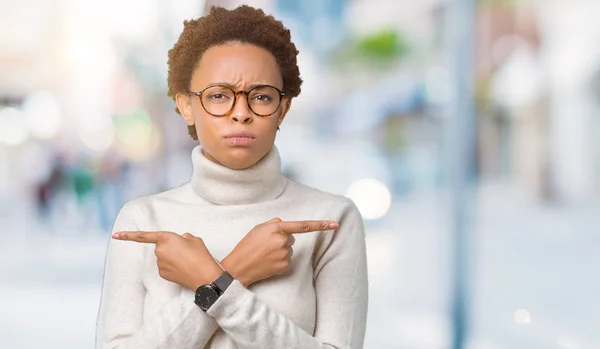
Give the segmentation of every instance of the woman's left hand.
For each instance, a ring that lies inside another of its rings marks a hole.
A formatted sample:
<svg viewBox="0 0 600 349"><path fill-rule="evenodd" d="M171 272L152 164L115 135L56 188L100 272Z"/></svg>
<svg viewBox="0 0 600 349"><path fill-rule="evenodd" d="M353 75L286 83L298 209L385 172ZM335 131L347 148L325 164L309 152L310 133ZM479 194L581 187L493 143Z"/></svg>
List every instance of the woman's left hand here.
<svg viewBox="0 0 600 349"><path fill-rule="evenodd" d="M133 241L143 243L151 243L156 245L155 250L159 274L164 279L176 283L194 291L200 286L212 282L218 278L223 272L206 247L202 239L194 236L188 233L181 235L171 232L152 232L130 231L128 232L117 232L111 236L115 239L120 240Z"/></svg>

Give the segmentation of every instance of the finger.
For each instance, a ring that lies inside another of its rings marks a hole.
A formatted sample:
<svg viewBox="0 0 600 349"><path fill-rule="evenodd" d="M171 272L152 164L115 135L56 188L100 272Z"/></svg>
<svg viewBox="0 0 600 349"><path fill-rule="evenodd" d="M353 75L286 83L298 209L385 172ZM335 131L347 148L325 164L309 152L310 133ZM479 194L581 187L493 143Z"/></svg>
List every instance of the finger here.
<svg viewBox="0 0 600 349"><path fill-rule="evenodd" d="M279 223L280 229L285 233L291 234L312 232L329 230L338 228L339 226L338 222L330 221L309 220L307 221L295 221L283 222Z"/></svg>
<svg viewBox="0 0 600 349"><path fill-rule="evenodd" d="M133 231L128 231L126 232L117 232L112 235L113 238L118 240L133 241L143 243L153 243L155 244L161 241L166 232L155 232Z"/></svg>
<svg viewBox="0 0 600 349"><path fill-rule="evenodd" d="M256 228L263 227L272 224L282 222L281 218L277 217L270 220L259 224L254 227Z"/></svg>
<svg viewBox="0 0 600 349"><path fill-rule="evenodd" d="M295 241L295 237L291 234L289 236L288 234L288 239L287 246L290 247L294 245Z"/></svg>
<svg viewBox="0 0 600 349"><path fill-rule="evenodd" d="M290 260L293 255L294 250L293 249L292 247L288 247L289 252L288 253L288 257Z"/></svg>

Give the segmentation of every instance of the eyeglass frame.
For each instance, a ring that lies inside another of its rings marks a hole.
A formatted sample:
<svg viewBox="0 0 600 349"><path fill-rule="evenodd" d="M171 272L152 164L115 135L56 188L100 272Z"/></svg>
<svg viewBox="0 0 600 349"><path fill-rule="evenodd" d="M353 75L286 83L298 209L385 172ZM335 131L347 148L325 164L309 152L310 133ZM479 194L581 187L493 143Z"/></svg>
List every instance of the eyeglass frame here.
<svg viewBox="0 0 600 349"><path fill-rule="evenodd" d="M189 91L190 94L196 96L199 100L205 112L206 112L212 116L219 117L225 116L231 113L233 109L234 109L238 99L238 96L242 94L245 95L246 104L249 110L254 114L258 116L264 117L273 115L280 109L282 100L287 94L278 88L274 86L266 84L261 85L257 85L246 91L245 90L237 91L233 90L231 87L224 85L211 85L206 87L202 90L197 92ZM234 96L233 101L229 110L223 114L214 114L208 111L204 105L202 98L202 94L207 90L215 87L222 87L227 89L233 92ZM263 88L268 87L275 89L279 94L280 98L276 109L272 113L268 114L259 114L254 111L250 105L249 96L252 91L258 88Z"/></svg>

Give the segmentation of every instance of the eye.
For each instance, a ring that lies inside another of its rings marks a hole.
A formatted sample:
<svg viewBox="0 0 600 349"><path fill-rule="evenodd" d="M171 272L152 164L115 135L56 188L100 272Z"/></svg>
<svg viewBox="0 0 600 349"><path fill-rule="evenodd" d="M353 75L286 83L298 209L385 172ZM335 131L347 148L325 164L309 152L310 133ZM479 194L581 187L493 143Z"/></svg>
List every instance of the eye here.
<svg viewBox="0 0 600 349"><path fill-rule="evenodd" d="M229 98L230 97L223 93L215 93L208 95L208 99L215 101L225 100Z"/></svg>
<svg viewBox="0 0 600 349"><path fill-rule="evenodd" d="M252 96L252 99L255 100L262 102L272 102L273 100L274 99L270 96L266 94L259 94Z"/></svg>

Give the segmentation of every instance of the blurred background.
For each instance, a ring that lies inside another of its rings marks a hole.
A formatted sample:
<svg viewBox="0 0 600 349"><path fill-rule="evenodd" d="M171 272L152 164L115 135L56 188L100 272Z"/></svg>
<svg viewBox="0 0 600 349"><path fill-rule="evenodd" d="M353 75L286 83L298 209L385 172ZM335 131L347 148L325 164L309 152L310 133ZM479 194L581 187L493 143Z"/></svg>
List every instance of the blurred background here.
<svg viewBox="0 0 600 349"><path fill-rule="evenodd" d="M600 283L596 267L600 261L600 0L480 0L470 4L470 18L450 15L470 2L435 0L248 0L284 22L300 50L299 63L304 85L277 138L286 175L300 182L354 199L366 221L370 285L370 301L365 348L451 349L457 320L465 327L465 349L600 348ZM233 8L243 1L159 0L0 0L0 345L4 348L92 348L107 244L114 217L125 201L186 183L191 175L190 151L195 144L166 94L167 54L183 28L183 20L201 16L211 4ZM464 28L463 43L449 33ZM457 299L466 301L456 314L452 305ZM451 173L462 173L467 182L452 180ZM472 82L471 87L459 92L459 81Z"/></svg>

